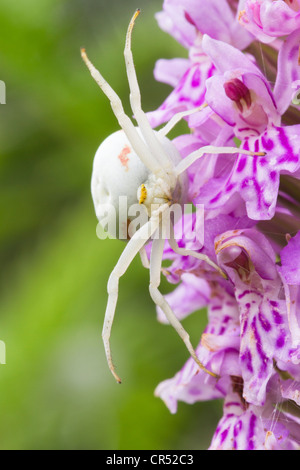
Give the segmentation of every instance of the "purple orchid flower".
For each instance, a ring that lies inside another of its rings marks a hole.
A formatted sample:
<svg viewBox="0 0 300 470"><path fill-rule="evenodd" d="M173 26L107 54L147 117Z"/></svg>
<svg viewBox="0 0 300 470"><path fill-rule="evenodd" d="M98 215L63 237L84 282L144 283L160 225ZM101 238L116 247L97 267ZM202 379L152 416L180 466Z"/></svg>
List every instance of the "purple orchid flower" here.
<svg viewBox="0 0 300 470"><path fill-rule="evenodd" d="M271 0L242 0L239 4L239 22L258 39L262 42L268 43L274 41L275 38L287 35L300 28L300 4L299 0L279 0L275 1Z"/></svg>
<svg viewBox="0 0 300 470"><path fill-rule="evenodd" d="M204 34L208 34L213 37L237 46L243 49L252 41L252 36L239 25L231 9L226 0L201 0L203 1L189 0L183 2L179 0L164 0L163 11L156 15L160 27L173 36L189 51L189 59L158 60L154 72L155 78L174 87L174 89L158 110L147 114L153 128L170 119L175 113L197 107L203 104L206 90L205 86L206 80L214 74L215 67L210 59L202 50L202 39Z"/></svg>
<svg viewBox="0 0 300 470"><path fill-rule="evenodd" d="M156 396L160 396L173 414L177 411L177 401L183 401L190 404L200 401L209 400L226 397L231 381L230 376L241 376L241 370L239 364L239 350L240 344L239 331L239 314L237 304L233 296L227 293L225 289L216 289L213 282L211 286L213 290L209 303L208 312L209 321L196 352L200 360L209 367L213 371L221 377L217 381L200 370L191 358L187 361L181 371L177 373L174 377L163 382L158 386L155 392Z"/></svg>
<svg viewBox="0 0 300 470"><path fill-rule="evenodd" d="M256 220L271 219L275 213L279 184L279 179L281 174L299 175L300 165L299 149L300 145L300 125L286 126L281 126L281 117L275 99L268 82L262 73L249 57L231 46L204 35L202 43L203 49L211 58L216 67L218 72L206 82L207 89L206 101L217 116L223 120L225 127L229 126L241 143L241 147L255 151L265 152L264 156L247 157L241 155L230 163L229 157L226 164L220 169L208 183L204 183L195 201L205 203L207 208L215 208L223 206L231 197L234 193L238 193L244 199L249 217ZM200 119L194 116L190 121L194 126L202 124ZM281 111L285 110L288 105L281 98L280 105ZM275 94L279 96L280 86L278 83ZM280 60L279 67L283 66L284 61ZM291 49L290 43L286 48ZM285 100L289 97L285 93ZM282 55L287 54L284 50Z"/></svg>
<svg viewBox="0 0 300 470"><path fill-rule="evenodd" d="M293 344L288 318L286 301L284 297L284 286L275 263L276 257L271 245L263 235L252 229L233 231L221 235L216 241L216 250L220 264L226 271L234 286L235 296L239 306L240 314L241 336L240 358L244 385L243 396L247 402L260 406L264 404L266 397L266 387L274 372L274 362L280 361L281 364L286 364L285 369L291 364L300 364L300 342Z"/></svg>
<svg viewBox="0 0 300 470"><path fill-rule="evenodd" d="M209 310L209 321L197 350L199 357L204 364L209 364L213 371L221 376L218 387L224 386L224 360L228 364L228 351L231 355L231 373L226 375L240 376L244 382L243 395L244 400L256 406L263 406L266 398L267 385L275 373L274 361L280 363L280 369L293 373L293 366L299 364L300 340L296 345L291 331L284 292L286 286L282 281L275 263L275 252L266 238L254 229L235 230L223 233L215 239L214 245L220 265L228 274L231 284L222 283L221 278L217 284L215 279L206 277L207 283L197 281L203 272L200 268L190 264L190 258L185 259L173 254L173 263L169 270L183 276L185 272L189 272L189 284L187 289L183 283L168 297L172 306L176 298L178 318L182 318L207 303ZM208 380L205 373L199 370L191 358L179 374L159 387L157 393L167 395L172 402L173 411L175 399L196 400L195 382ZM188 397L190 386L194 390L192 397ZM203 392L203 388L199 387L199 397ZM166 249L166 258L170 254Z"/></svg>
<svg viewBox="0 0 300 470"><path fill-rule="evenodd" d="M270 398L266 407L259 407L247 404L241 397L238 391L232 391L226 398L224 405L224 414L218 425L210 446L209 450L295 450L298 448L300 435L297 420L279 411L274 411L274 403ZM239 384L235 384L233 380L233 389L236 390Z"/></svg>

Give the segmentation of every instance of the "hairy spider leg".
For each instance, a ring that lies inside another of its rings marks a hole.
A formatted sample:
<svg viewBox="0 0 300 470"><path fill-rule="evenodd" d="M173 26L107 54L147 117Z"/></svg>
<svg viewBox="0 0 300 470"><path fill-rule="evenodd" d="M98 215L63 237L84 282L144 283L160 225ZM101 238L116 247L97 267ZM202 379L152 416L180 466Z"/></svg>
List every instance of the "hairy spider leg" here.
<svg viewBox="0 0 300 470"><path fill-rule="evenodd" d="M168 230L167 221L163 219L161 226L162 232L162 236L156 239L155 236L153 241L150 259L150 281L149 290L151 297L156 305L161 308L167 319L176 331L184 343L191 356L199 367L208 374L214 377L218 377L216 374L206 368L200 361L191 343L189 335L175 315L169 304L159 290L159 288L161 277L161 269L163 253L166 236Z"/></svg>
<svg viewBox="0 0 300 470"><path fill-rule="evenodd" d="M160 164L165 169L173 169L173 165L172 161L157 138L150 124L146 115L142 109L141 104L141 95L136 74L131 47L131 40L132 32L136 19L140 13L139 8L133 16L129 24L126 37L124 53L127 74L130 91L130 100L132 111L144 138L150 149L153 156Z"/></svg>
<svg viewBox="0 0 300 470"><path fill-rule="evenodd" d="M107 361L110 369L117 382L121 384L121 378L116 374L111 355L110 340L111 330L114 318L118 296L118 286L120 277L123 276L134 258L139 252L145 244L145 243L154 233L157 229L160 223L160 212L157 216L153 216L150 220L137 231L128 242L117 263L110 275L107 286L108 296L108 300L105 315L102 334Z"/></svg>
<svg viewBox="0 0 300 470"><path fill-rule="evenodd" d="M125 113L121 100L117 94L94 66L87 56L85 49L81 48L81 54L82 58L90 72L92 77L110 101L111 106L120 126L124 131L134 150L144 164L152 173L156 173L161 170L161 166L153 156L150 150L138 133L134 125L130 119Z"/></svg>

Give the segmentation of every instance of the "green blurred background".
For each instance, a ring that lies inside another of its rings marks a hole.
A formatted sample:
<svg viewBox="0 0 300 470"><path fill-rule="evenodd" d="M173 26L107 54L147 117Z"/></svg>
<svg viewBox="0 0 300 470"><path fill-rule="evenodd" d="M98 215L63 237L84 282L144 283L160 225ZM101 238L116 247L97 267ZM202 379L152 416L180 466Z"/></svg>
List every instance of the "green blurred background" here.
<svg viewBox="0 0 300 470"><path fill-rule="evenodd" d="M154 82L153 69L156 59L182 56L187 53L157 26L154 13L161 10L162 0L18 0L1 0L0 79L6 83L6 105L0 105L0 127L1 285L0 339L6 343L7 365L0 365L0 449L206 449L221 412L221 403L199 403L192 406L180 403L177 415L171 415L161 400L152 394L159 382L174 375L183 365L188 356L184 346L171 327L159 324L148 291L148 274L137 258L121 281L119 300L112 336L112 349L117 369L123 380L122 386L116 384L107 367L101 339L101 330L106 301L106 281L124 246L123 242L112 240L99 241L96 236L96 222L90 192L90 180L93 156L100 142L118 127L108 102L91 78L80 57L80 47L85 46L90 57L121 97L128 114L128 89L123 58L124 39L129 20L136 7L143 9L133 34L133 51L142 94L144 111L155 109L170 91L167 86ZM184 320L195 346L205 323L205 311ZM162 290L167 293L172 287L163 282Z"/></svg>

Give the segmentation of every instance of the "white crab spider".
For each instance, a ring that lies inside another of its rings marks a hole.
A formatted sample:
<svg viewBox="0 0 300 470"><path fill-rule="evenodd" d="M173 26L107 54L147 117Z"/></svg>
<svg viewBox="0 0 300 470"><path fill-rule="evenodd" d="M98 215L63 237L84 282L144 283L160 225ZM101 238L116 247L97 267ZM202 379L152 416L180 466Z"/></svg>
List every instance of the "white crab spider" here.
<svg viewBox="0 0 300 470"><path fill-rule="evenodd" d="M203 254L178 247L173 232L167 224L171 220L163 216L175 202L182 204L187 201L187 179L185 170L204 154L215 154L222 153L233 154L238 153L238 148L205 146L182 159L178 151L166 135L180 119L196 110L177 114L160 131L154 131L141 107L141 97L135 70L131 48L131 36L134 23L141 10L137 10L130 21L126 36L124 54L130 92L130 104L138 126L137 128L125 113L119 97L89 60L84 49L81 50L81 55L93 78L110 101L112 109L122 129L109 136L100 146L95 156L92 180L92 192L96 213L99 205L108 201L117 207L119 195L123 192L130 200L145 205L149 219L129 240L109 278L107 287L108 299L102 334L108 365L117 382L121 382L112 361L110 345L110 335L118 297L118 285L120 277L124 274L135 256L140 252L143 265L150 269L150 281L149 290L154 303L161 308L169 322L175 329L185 344L190 354L200 368L210 375L217 377L215 373L207 369L199 360L188 335L159 290L164 245L168 232L172 232L168 238L170 245L174 251L185 256L189 255L205 261L226 277L225 273L211 260ZM153 236L160 230L160 237L153 239L150 260L150 264L143 247L152 235ZM240 152L250 155L262 155L262 154L239 149ZM126 155L125 161L121 157Z"/></svg>

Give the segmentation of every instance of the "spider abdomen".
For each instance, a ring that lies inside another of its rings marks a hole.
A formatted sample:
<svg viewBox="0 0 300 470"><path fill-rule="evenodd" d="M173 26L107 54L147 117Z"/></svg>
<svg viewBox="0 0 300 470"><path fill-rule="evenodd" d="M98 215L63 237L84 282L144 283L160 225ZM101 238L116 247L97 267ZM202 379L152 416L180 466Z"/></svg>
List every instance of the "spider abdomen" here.
<svg viewBox="0 0 300 470"><path fill-rule="evenodd" d="M119 202L119 196L126 196L130 205L138 202L136 193L138 186L148 179L149 171L137 156L123 131L119 130L106 138L101 144L95 154L91 184L91 190L96 212L99 205L110 203L117 209Z"/></svg>
<svg viewBox="0 0 300 470"><path fill-rule="evenodd" d="M104 216L108 221L106 229L110 234L119 238L125 238L119 234L119 228L120 214L127 225L131 218L128 212L130 207L138 203L137 196L137 189L142 183L146 181L149 175L149 171L134 151L123 130L119 130L106 138L101 144L96 152L94 159L91 185L91 189L96 215L100 223L104 220ZM113 227L115 233L110 233L110 227ZM128 214L123 214L125 210Z"/></svg>

